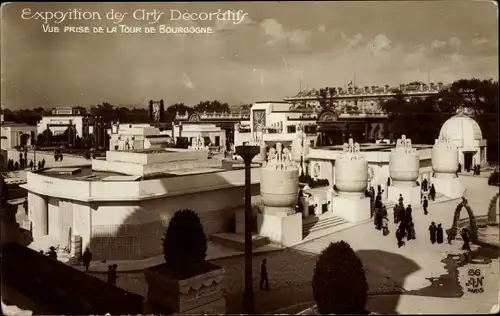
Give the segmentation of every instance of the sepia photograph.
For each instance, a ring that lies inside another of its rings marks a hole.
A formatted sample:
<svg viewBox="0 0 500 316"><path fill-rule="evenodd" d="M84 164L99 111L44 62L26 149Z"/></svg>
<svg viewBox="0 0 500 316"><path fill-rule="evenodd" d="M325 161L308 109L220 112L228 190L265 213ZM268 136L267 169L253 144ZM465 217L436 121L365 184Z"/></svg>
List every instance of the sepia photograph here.
<svg viewBox="0 0 500 316"><path fill-rule="evenodd" d="M492 1L377 1L97 2L3 2L0 12L1 119L0 123L1 233L0 258L1 307L3 315L110 315L171 314L181 315L266 314L314 315L327 314L487 314L500 312L499 90L498 5Z"/></svg>

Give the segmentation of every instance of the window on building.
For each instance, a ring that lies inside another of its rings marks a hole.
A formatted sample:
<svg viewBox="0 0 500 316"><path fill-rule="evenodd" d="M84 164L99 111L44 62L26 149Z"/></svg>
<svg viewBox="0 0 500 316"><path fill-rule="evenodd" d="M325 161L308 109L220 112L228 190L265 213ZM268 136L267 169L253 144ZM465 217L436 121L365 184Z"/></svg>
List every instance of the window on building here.
<svg viewBox="0 0 500 316"><path fill-rule="evenodd" d="M288 126L287 127L287 133L295 133L296 131L296 126L294 125L290 125Z"/></svg>
<svg viewBox="0 0 500 316"><path fill-rule="evenodd" d="M215 146L220 146L220 136L215 136Z"/></svg>

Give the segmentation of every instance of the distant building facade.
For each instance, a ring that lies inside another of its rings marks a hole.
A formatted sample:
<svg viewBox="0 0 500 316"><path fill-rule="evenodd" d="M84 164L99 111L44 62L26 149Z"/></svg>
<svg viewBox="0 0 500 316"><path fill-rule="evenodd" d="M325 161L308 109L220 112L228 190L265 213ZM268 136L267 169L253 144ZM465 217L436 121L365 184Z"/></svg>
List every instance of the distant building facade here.
<svg viewBox="0 0 500 316"><path fill-rule="evenodd" d="M43 134L46 130L50 130L53 135L59 135L64 133L70 126L74 126L77 137L83 138L89 134L93 134L93 126L90 125L90 120L86 119L87 113L82 109L70 107L66 107L64 108L56 108L52 110L52 114L43 116L37 125L37 134Z"/></svg>
<svg viewBox="0 0 500 316"><path fill-rule="evenodd" d="M37 134L37 128L23 123L5 122L2 113L0 124L1 149L6 150L18 147L19 146L29 146L33 144L36 140Z"/></svg>

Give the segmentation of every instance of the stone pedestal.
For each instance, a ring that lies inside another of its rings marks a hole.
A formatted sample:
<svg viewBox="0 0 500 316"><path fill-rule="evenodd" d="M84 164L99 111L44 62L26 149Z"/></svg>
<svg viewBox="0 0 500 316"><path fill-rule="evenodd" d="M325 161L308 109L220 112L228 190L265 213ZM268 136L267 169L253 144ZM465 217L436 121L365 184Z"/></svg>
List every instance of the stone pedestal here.
<svg viewBox="0 0 500 316"><path fill-rule="evenodd" d="M328 205L328 211L331 212L333 211L333 200L337 195L333 188L330 188L327 192L327 198L330 203Z"/></svg>
<svg viewBox="0 0 500 316"><path fill-rule="evenodd" d="M301 241L303 237L302 234L302 214L298 213L291 215L287 215L286 212L265 213L267 212L257 215L257 223L259 235L266 237L273 243L284 246L287 246L295 244Z"/></svg>
<svg viewBox="0 0 500 316"><path fill-rule="evenodd" d="M393 202L398 203L400 194L401 194L404 200L403 202L406 209L409 203L413 207L417 206L421 204L421 195L419 186L405 185L391 185L388 189L388 200Z"/></svg>
<svg viewBox="0 0 500 316"><path fill-rule="evenodd" d="M351 223L356 223L370 219L371 203L369 198L359 194L357 195L352 195L340 194L337 196L333 197L331 204L332 204L333 214L341 217Z"/></svg>
<svg viewBox="0 0 500 316"><path fill-rule="evenodd" d="M446 176L442 176L436 173L436 177L432 177L432 183L433 183L437 193L440 193L447 197L452 198L459 198L463 196L466 190L464 186L460 182L459 177Z"/></svg>
<svg viewBox="0 0 500 316"><path fill-rule="evenodd" d="M210 269L201 269L210 271L195 275L186 279L180 280L164 272L165 264L145 269L144 272L147 284L147 301L149 306L150 312L157 314L180 314L184 315L189 314L223 314L226 312L225 307L225 300L223 296L222 280L226 271L222 268L205 262L204 266L214 266Z"/></svg>

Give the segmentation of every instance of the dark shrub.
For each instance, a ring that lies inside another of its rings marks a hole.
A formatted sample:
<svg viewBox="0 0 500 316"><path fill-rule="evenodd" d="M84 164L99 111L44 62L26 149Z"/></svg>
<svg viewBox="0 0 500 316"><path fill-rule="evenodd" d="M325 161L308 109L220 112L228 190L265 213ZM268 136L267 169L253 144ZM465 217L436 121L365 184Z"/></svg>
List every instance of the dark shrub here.
<svg viewBox="0 0 500 316"><path fill-rule="evenodd" d="M499 180L499 173L498 171L494 171L489 177L488 182L489 185L498 185L500 181Z"/></svg>
<svg viewBox="0 0 500 316"><path fill-rule="evenodd" d="M206 237L200 220L198 216L194 211L186 209L186 210L177 211L171 219L164 238L162 239L163 243L163 249L164 255L167 265L178 271L188 271L198 264L203 263L206 257L207 245Z"/></svg>
<svg viewBox="0 0 500 316"><path fill-rule="evenodd" d="M318 310L321 314L365 314L365 307L367 300L368 285L362 263L353 250L345 241L332 243L325 249L321 253L316 264L312 284L314 297L317 304Z"/></svg>

